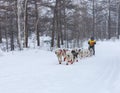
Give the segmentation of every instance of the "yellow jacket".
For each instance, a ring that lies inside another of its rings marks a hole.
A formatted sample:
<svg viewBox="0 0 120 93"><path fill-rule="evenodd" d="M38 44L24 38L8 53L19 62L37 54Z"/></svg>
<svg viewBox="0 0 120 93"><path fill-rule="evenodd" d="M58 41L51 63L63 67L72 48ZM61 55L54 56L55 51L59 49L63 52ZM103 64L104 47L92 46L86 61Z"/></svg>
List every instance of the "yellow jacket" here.
<svg viewBox="0 0 120 93"><path fill-rule="evenodd" d="M94 40L89 40L88 43L90 46L94 46L96 43L96 41Z"/></svg>

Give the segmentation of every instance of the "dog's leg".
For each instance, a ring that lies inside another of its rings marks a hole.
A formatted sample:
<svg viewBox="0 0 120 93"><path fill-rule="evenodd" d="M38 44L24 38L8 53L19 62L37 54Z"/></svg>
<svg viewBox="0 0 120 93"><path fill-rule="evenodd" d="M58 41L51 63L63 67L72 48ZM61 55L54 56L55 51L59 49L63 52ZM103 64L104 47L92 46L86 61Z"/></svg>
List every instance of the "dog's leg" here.
<svg viewBox="0 0 120 93"><path fill-rule="evenodd" d="M61 64L61 62L60 58L58 58L59 64Z"/></svg>
<svg viewBox="0 0 120 93"><path fill-rule="evenodd" d="M62 62L62 56L60 55L58 55L58 60L60 65Z"/></svg>
<svg viewBox="0 0 120 93"><path fill-rule="evenodd" d="M68 65L68 62L65 64Z"/></svg>

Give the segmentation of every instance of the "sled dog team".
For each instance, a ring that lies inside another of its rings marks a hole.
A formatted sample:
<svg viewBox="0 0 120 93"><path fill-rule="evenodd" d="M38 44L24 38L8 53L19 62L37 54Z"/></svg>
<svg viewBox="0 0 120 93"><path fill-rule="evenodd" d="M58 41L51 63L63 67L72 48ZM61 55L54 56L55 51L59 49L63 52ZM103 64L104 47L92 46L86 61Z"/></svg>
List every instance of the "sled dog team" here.
<svg viewBox="0 0 120 93"><path fill-rule="evenodd" d="M91 53L89 49L71 49L73 50L69 49L71 50L67 49L63 49L59 48L60 49L56 49L55 52L56 55L58 59L60 65L64 60L66 63L66 65L73 64L74 62L78 62L78 59L82 59L83 58L92 56L92 51Z"/></svg>

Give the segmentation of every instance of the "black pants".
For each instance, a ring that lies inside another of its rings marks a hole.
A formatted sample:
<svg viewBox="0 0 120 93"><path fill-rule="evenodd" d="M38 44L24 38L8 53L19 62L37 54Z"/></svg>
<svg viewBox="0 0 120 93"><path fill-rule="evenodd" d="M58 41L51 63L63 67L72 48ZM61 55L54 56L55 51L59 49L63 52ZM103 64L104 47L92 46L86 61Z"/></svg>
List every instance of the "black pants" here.
<svg viewBox="0 0 120 93"><path fill-rule="evenodd" d="M95 47L93 46L89 46L88 50L89 48L89 51L91 47L93 50L93 55L95 55Z"/></svg>

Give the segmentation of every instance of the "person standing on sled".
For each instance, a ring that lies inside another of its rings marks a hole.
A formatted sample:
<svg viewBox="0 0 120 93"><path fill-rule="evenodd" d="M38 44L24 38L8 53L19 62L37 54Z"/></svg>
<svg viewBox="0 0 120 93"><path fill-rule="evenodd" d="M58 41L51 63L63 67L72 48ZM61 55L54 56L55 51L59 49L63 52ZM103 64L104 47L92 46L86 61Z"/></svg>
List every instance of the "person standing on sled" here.
<svg viewBox="0 0 120 93"><path fill-rule="evenodd" d="M95 48L96 40L95 42L94 37L93 38L92 36L88 42L89 45L88 49L90 50L91 47L93 50L93 55L95 55Z"/></svg>

